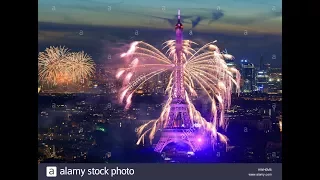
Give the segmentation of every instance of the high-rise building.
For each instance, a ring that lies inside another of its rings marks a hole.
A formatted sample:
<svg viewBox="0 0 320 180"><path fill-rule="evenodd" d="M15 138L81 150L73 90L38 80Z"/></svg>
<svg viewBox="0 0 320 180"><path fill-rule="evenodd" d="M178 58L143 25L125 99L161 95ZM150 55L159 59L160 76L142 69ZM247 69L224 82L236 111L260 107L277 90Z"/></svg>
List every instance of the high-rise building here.
<svg viewBox="0 0 320 180"><path fill-rule="evenodd" d="M253 91L255 86L255 69L254 65L247 60L241 60L241 67L240 71L243 82L243 86L241 88L242 92L248 93Z"/></svg>
<svg viewBox="0 0 320 180"><path fill-rule="evenodd" d="M269 73L268 71L269 77L269 81L268 83L269 89L268 93L277 94L282 93L282 75L281 68L270 68Z"/></svg>
<svg viewBox="0 0 320 180"><path fill-rule="evenodd" d="M272 66L268 63L265 63L263 56L261 54L260 59L259 69L260 71L264 71L268 72L270 70L270 66Z"/></svg>
<svg viewBox="0 0 320 180"><path fill-rule="evenodd" d="M236 68L236 65L234 61L232 60L226 60L226 63L229 68ZM236 85L235 84L231 85L233 86L232 91L232 93L235 93L236 91ZM233 76L235 79L236 74L234 72Z"/></svg>
<svg viewBox="0 0 320 180"><path fill-rule="evenodd" d="M269 72L271 68L271 64L267 63L263 65L263 70L267 72L268 73Z"/></svg>
<svg viewBox="0 0 320 180"><path fill-rule="evenodd" d="M262 70L260 71L264 70L263 64L264 66L264 60L262 55L261 54L260 59L259 70Z"/></svg>
<svg viewBox="0 0 320 180"><path fill-rule="evenodd" d="M268 87L269 77L266 71L262 70L259 70L257 73L256 80L256 84L258 88L259 91L264 93L268 93Z"/></svg>

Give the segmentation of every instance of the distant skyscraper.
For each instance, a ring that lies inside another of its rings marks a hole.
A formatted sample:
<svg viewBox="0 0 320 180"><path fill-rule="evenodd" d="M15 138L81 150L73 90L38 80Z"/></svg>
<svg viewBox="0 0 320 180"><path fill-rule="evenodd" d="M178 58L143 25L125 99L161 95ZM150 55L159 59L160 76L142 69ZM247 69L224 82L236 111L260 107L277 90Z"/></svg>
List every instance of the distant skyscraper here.
<svg viewBox="0 0 320 180"><path fill-rule="evenodd" d="M236 68L236 65L233 60L226 60L226 63L229 68ZM232 91L232 93L235 93L236 91L236 85L235 84L231 85L233 86ZM234 78L236 75L237 74L233 74Z"/></svg>
<svg viewBox="0 0 320 180"><path fill-rule="evenodd" d="M271 65L269 63L265 63L263 56L261 54L260 59L259 69L260 71L264 71L268 72L270 68Z"/></svg>
<svg viewBox="0 0 320 180"><path fill-rule="evenodd" d="M271 68L271 64L267 63L265 64L264 65L264 71L269 72L270 68Z"/></svg>
<svg viewBox="0 0 320 180"><path fill-rule="evenodd" d="M252 92L254 90L255 82L255 69L254 65L247 60L241 60L241 68L240 70L242 78L244 83L242 87L242 92Z"/></svg>
<svg viewBox="0 0 320 180"><path fill-rule="evenodd" d="M268 70L269 79L268 86L269 88L268 93L282 93L282 72L281 68L270 68L269 72Z"/></svg>
<svg viewBox="0 0 320 180"><path fill-rule="evenodd" d="M264 70L264 60L262 55L261 54L260 59L259 70Z"/></svg>
<svg viewBox="0 0 320 180"><path fill-rule="evenodd" d="M258 88L259 91L266 93L268 93L268 87L269 77L267 73L265 72L267 71L261 70L257 72L256 81L257 81L256 84Z"/></svg>

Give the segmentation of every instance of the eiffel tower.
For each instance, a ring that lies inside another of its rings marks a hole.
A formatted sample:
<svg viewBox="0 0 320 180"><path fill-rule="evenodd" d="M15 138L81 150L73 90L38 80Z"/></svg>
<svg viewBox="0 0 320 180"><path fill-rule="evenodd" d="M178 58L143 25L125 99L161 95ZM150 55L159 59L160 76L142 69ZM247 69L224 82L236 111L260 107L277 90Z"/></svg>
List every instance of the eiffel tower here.
<svg viewBox="0 0 320 180"><path fill-rule="evenodd" d="M161 153L165 146L172 142L182 142L189 145L193 152L200 150L201 148L202 139L200 139L198 134L194 130L194 125L191 120L189 116L188 108L188 104L185 98L185 91L183 81L183 73L182 50L182 40L183 26L180 19L180 10L178 10L178 21L175 27L176 35L176 56L175 60L174 83L173 88L172 101L170 105L170 110L168 123L166 125L162 130L160 139L156 145L154 151Z"/></svg>

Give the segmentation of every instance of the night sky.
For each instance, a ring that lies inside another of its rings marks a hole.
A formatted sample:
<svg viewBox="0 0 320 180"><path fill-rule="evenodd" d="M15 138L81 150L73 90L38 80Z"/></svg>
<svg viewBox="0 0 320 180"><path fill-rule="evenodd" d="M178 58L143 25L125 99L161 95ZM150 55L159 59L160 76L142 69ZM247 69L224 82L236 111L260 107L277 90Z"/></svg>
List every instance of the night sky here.
<svg viewBox="0 0 320 180"><path fill-rule="evenodd" d="M118 48L135 40L142 40L159 48L163 42L170 39L174 39L175 36L173 24L176 20L177 9L181 9L182 18L185 32L184 39L190 39L202 45L212 41L217 40L217 45L222 50L226 48L229 53L235 56L235 60L238 64L241 59L246 59L258 65L260 56L264 56L265 62L269 62L274 67L281 67L282 61L282 1L278 0L269 0L267 3L262 0L159 0L136 0L132 1L110 0L39 0L39 31L38 35L39 41L39 51L43 51L46 47L53 46L64 46L69 48L74 51L84 50L86 53L90 54L97 63L101 63L108 64L108 55L114 57L122 50Z"/></svg>

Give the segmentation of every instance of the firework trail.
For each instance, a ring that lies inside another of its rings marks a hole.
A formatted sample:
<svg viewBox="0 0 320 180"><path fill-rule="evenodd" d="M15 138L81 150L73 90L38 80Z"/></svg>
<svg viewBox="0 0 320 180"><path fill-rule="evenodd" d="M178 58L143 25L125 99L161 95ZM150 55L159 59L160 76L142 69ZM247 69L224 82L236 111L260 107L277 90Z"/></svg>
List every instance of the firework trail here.
<svg viewBox="0 0 320 180"><path fill-rule="evenodd" d="M44 52L40 52L38 58L38 70L39 80L41 83L45 83L51 85L58 85L63 84L78 83L86 79L90 78L93 74L95 70L95 65L91 57L83 52L69 52L68 48L60 47L50 47L46 48Z"/></svg>
<svg viewBox="0 0 320 180"><path fill-rule="evenodd" d="M225 61L227 59L235 59L232 55L220 52L219 48L215 45L216 41L206 44L197 50L194 49L190 46L197 43L187 40L182 40L182 32L176 30L177 39L165 41L163 49L167 49L165 54L151 45L141 41L137 41L132 43L128 51L120 55L129 65L128 67L119 69L115 77L122 80L123 86L120 90L119 99L121 103L125 102L127 110L130 106L133 93L146 82L159 74L166 72L171 72L169 82L166 88L166 93L170 96L165 104L159 118L148 122L138 128L138 133L139 138L137 144L144 141L145 136L149 134L150 141L152 141L157 130L168 127L169 120L170 106L172 100L178 96L182 96L186 101L192 125L197 123L211 133L212 139L212 143L215 143L218 138L223 142L227 142L228 138L217 131L218 127L226 128L227 122L225 121L224 114L225 109L229 108L231 104L231 96L233 85L235 85L237 94L239 93L240 85L240 74L237 69L228 67ZM209 122L202 117L199 111L197 111L190 98L192 96L197 96L201 90L211 102L211 112L214 118ZM182 76L177 76L178 72Z"/></svg>

